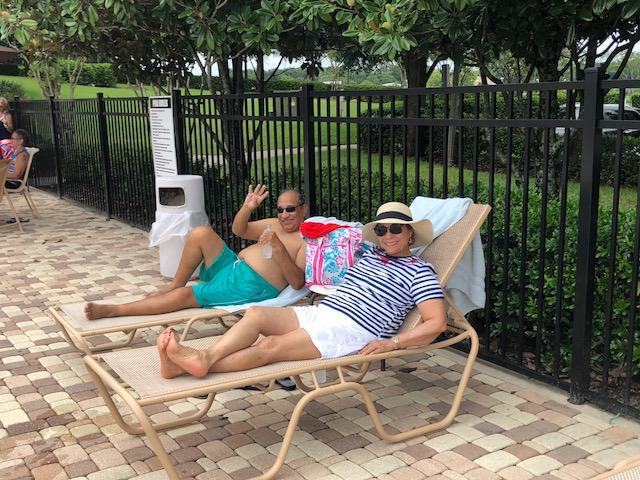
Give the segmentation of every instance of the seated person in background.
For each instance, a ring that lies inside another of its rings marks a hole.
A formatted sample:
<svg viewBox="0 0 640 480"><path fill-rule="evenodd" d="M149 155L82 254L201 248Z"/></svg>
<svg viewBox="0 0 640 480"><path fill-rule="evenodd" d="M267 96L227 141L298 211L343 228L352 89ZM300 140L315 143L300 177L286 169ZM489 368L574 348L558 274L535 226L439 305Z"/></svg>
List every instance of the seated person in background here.
<svg viewBox="0 0 640 480"><path fill-rule="evenodd" d="M185 374L203 376L210 372L229 372L249 369L275 362L338 357L357 352L364 355L387 352L395 349L431 343L447 328L442 290L432 266L411 253L410 247L425 246L433 240L433 230L430 220L413 221L409 207L397 202L389 202L377 209L377 220L364 226L362 234L364 240L374 243L377 247L367 251L359 262L348 270L343 282L335 293L325 298L319 305L281 308L265 307L253 307L212 346L205 350L196 350L178 343L170 326L160 336L157 342L161 363L161 373L164 378L172 378ZM397 335L397 331L408 312L416 304L424 322L410 331ZM258 343L253 345L260 335L266 336Z"/></svg>
<svg viewBox="0 0 640 480"><path fill-rule="evenodd" d="M157 314L177 311L185 308L235 305L275 298L288 284L297 290L304 287L305 248L306 244L302 239L299 230L307 212L307 207L302 196L294 190L284 191L279 197L277 203L278 218L249 221L251 214L269 195L265 185L257 184L255 190L251 185L242 207L235 217L232 227L233 233L245 239L258 241L235 255L212 228L203 226L197 227L190 232L175 276L168 286L138 301L120 305L89 303L85 304L85 314L88 320L106 317ZM200 275L201 283L192 286L185 286L195 269L201 262ZM272 258L262 258L261 246L269 243L272 248ZM269 224L271 231L264 231Z"/></svg>
<svg viewBox="0 0 640 480"><path fill-rule="evenodd" d="M6 182L5 183L6 188L13 189L20 187L21 183L14 180L21 180L25 175L29 157L29 153L27 151L25 146L29 134L24 129L17 129L12 133L11 140L11 145L12 151L6 160L0 160L0 162L9 162L9 169Z"/></svg>
<svg viewBox="0 0 640 480"><path fill-rule="evenodd" d="M8 100L4 97L0 97L0 140L9 139L11 138L14 129L12 116L10 112L10 108Z"/></svg>

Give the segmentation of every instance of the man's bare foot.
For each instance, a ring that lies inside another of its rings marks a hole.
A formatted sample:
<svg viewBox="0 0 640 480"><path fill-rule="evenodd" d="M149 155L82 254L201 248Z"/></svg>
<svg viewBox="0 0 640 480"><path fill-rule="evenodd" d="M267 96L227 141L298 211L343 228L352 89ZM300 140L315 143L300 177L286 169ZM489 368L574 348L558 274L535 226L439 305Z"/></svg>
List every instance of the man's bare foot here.
<svg viewBox="0 0 640 480"><path fill-rule="evenodd" d="M171 339L174 338L174 333L171 327L167 327L157 340L157 344L161 365L161 375L163 378L170 379L188 373L170 360L167 354L167 347Z"/></svg>
<svg viewBox="0 0 640 480"><path fill-rule="evenodd" d="M182 345L176 341L174 332L171 329L171 334L165 350L170 361L185 372L197 377L202 377L209 373L209 366L205 358L205 352L202 350L198 350Z"/></svg>
<svg viewBox="0 0 640 480"><path fill-rule="evenodd" d="M89 302L85 304L84 309L85 315L88 320L93 320L101 318L114 317L113 305L103 304Z"/></svg>

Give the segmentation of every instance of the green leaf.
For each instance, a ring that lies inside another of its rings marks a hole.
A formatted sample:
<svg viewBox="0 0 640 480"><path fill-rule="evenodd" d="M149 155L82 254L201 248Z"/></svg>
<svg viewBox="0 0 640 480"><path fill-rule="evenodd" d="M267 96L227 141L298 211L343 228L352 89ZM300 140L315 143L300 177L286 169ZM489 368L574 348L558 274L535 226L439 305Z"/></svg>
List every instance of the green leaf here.
<svg viewBox="0 0 640 480"><path fill-rule="evenodd" d="M621 15L624 19L628 19L636 15L640 9L640 0L630 0L625 2L624 6L622 10Z"/></svg>
<svg viewBox="0 0 640 480"><path fill-rule="evenodd" d="M584 8L579 8L577 12L577 16L581 19L586 21L590 21L594 19L593 13L591 10Z"/></svg>
<svg viewBox="0 0 640 480"><path fill-rule="evenodd" d="M600 17L607 7L607 0L595 0L593 3L593 12L595 16Z"/></svg>
<svg viewBox="0 0 640 480"><path fill-rule="evenodd" d="M35 29L38 25L37 21L29 18L28 19L24 19L19 22L20 26L30 29Z"/></svg>
<svg viewBox="0 0 640 480"><path fill-rule="evenodd" d="M14 34L16 39L21 45L25 45L29 40L29 36L24 29L16 29Z"/></svg>

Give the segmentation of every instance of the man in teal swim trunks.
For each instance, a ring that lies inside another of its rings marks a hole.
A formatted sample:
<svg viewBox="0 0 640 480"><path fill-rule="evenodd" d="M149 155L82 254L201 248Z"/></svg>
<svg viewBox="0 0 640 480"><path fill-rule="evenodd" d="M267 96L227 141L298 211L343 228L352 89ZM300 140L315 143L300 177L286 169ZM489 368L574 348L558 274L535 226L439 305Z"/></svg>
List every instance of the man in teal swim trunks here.
<svg viewBox="0 0 640 480"><path fill-rule="evenodd" d="M231 251L218 234L209 227L196 227L189 234L176 275L168 286L138 301L120 305L89 303L85 304L85 314L88 320L107 317L158 314L180 310L185 308L233 305L259 301L276 297L288 284L297 290L305 285L304 273L306 244L302 239L299 230L307 212L307 207L302 196L294 190L286 190L277 199L277 218L249 221L252 213L269 195L266 186L258 184L254 189L251 184L243 205L233 221L232 232L244 239L258 241L236 254ZM201 261L200 276L201 282L193 287L185 285ZM269 243L272 248L272 258L262 258L261 246ZM272 231L265 231L268 224Z"/></svg>

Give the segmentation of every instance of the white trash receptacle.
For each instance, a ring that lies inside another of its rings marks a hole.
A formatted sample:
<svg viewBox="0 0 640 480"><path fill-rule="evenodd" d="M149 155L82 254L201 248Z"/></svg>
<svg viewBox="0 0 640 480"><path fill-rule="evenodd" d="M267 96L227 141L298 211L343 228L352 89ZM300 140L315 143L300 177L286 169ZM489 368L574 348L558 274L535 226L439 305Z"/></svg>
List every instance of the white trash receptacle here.
<svg viewBox="0 0 640 480"><path fill-rule="evenodd" d="M202 225L210 225L205 210L203 178L197 175L176 175L156 177L156 219L149 234L150 247L159 246L160 268L161 275L168 278L173 278L176 274L187 237L192 228Z"/></svg>

